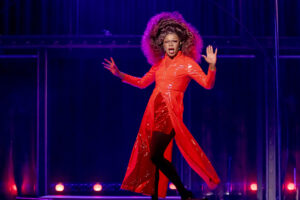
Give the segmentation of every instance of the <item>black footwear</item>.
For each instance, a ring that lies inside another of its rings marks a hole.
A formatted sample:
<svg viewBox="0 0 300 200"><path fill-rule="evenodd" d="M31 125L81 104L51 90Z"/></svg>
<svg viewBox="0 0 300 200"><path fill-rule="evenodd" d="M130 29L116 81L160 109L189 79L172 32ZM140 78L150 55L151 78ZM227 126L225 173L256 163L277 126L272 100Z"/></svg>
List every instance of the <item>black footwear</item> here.
<svg viewBox="0 0 300 200"><path fill-rule="evenodd" d="M194 196L192 192L191 191L187 191L186 193L182 198L182 200L190 200L194 199Z"/></svg>
<svg viewBox="0 0 300 200"><path fill-rule="evenodd" d="M158 196L156 195L152 195L151 198L153 200L158 200Z"/></svg>

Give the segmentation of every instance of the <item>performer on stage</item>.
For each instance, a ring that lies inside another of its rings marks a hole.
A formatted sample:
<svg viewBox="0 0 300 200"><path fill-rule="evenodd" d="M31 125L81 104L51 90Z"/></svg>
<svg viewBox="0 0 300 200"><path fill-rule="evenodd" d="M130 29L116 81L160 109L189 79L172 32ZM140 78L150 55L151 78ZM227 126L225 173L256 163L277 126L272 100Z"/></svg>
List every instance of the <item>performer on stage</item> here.
<svg viewBox="0 0 300 200"><path fill-rule="evenodd" d="M214 53L213 46L206 47L206 54L202 56L210 66L206 75L197 63L201 58L202 40L196 29L186 22L178 12L163 12L151 18L144 33L142 40L142 49L148 61L152 66L148 72L141 78L132 76L119 71L113 59L103 61L104 67L111 71L112 74L118 77L124 82L140 88L144 88L155 82L155 87L147 105L140 127L132 152L126 174L121 187L123 189L152 196L152 199L158 199L158 197L165 197L168 185L168 179L175 185L182 199L192 199L192 193L185 188L171 162L172 152L172 146L174 137L179 149L185 159L190 166L207 184L209 188L213 189L221 182L212 165L183 122L183 99L184 93L189 83L192 79L206 89L212 89L215 81L217 54L217 48Z"/></svg>

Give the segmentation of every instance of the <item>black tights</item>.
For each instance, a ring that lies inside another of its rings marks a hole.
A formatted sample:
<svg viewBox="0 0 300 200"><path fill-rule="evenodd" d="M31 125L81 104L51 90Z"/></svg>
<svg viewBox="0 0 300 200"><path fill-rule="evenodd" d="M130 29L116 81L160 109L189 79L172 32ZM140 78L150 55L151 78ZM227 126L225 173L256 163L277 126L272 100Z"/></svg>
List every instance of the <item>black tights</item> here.
<svg viewBox="0 0 300 200"><path fill-rule="evenodd" d="M181 197L184 199L189 195L187 190L184 187L184 186L181 181L180 178L171 162L164 158L164 153L168 145L171 141L175 134L174 130L172 130L170 134L166 134L161 132L153 132L152 138L150 146L151 159L153 163L154 163L156 167L155 178L155 193L152 197L152 199L158 199L158 186L159 174L159 170L175 185Z"/></svg>

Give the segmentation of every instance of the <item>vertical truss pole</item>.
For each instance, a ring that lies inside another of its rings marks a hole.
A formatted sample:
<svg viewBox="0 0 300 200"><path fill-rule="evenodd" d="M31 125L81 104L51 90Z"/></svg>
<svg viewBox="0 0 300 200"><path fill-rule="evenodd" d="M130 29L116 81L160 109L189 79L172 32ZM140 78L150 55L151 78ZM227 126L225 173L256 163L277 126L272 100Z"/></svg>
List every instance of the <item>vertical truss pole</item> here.
<svg viewBox="0 0 300 200"><path fill-rule="evenodd" d="M47 132L47 70L48 56L47 49L39 49L38 52L38 60L37 81L38 85L37 90L37 175L38 183L37 187L38 191L37 192L39 196L46 195L48 194L47 187L47 165L48 167L47 160L48 160L47 155L47 137L48 139Z"/></svg>
<svg viewBox="0 0 300 200"><path fill-rule="evenodd" d="M279 37L279 25L278 6L278 0L274 0L275 2L275 16L274 14L275 20L274 18L275 24L275 56L276 76L276 80L275 78L276 84L276 100L277 122L277 170L277 185L278 199L281 200L281 125L280 114L280 110L279 85Z"/></svg>
<svg viewBox="0 0 300 200"><path fill-rule="evenodd" d="M266 85L266 143L266 200L281 200L281 164L280 166L281 158L281 129L280 118L279 95L279 83L278 85L279 78L278 74L279 66L279 39L278 16L278 0L274 0L274 20L275 28L274 32L275 52L275 67L271 66L267 67L265 75Z"/></svg>

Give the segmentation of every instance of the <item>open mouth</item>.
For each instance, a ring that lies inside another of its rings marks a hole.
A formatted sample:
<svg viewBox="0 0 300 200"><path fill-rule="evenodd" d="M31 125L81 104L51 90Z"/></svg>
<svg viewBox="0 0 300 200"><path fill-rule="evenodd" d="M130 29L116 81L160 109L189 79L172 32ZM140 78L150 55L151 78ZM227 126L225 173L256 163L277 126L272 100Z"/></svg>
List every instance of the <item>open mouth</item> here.
<svg viewBox="0 0 300 200"><path fill-rule="evenodd" d="M173 48L169 48L168 50L170 54L174 54L175 53L175 49Z"/></svg>

